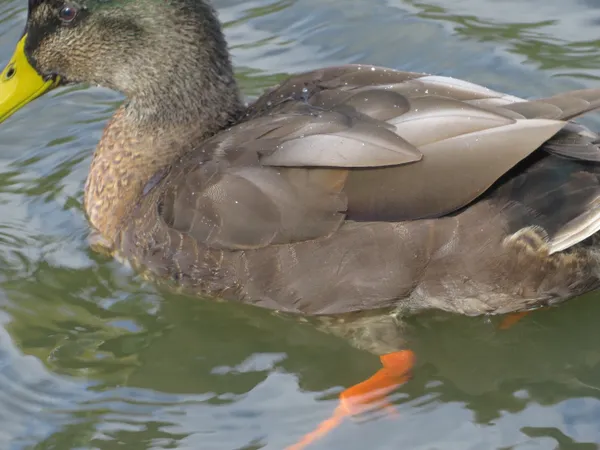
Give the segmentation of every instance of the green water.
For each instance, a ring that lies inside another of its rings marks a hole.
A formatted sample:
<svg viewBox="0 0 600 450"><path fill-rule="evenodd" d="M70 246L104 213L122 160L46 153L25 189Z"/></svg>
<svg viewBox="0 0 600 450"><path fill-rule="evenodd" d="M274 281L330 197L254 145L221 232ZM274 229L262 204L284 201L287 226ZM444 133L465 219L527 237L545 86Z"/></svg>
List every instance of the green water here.
<svg viewBox="0 0 600 450"><path fill-rule="evenodd" d="M93 149L105 122L122 99L119 95L96 87L63 89L28 106L0 127L0 449L62 450L67 449L135 450L178 449L283 449L332 413L340 390L364 379L380 367L377 358L349 347L346 342L319 333L312 326L276 317L256 309L173 296L159 292L117 263L89 252L86 240L88 229L81 207L83 185ZM425 3L408 0L216 0L244 91L250 98L288 74L333 64L364 62L460 77L524 97L546 95L568 89L600 85L600 0L431 0ZM508 331L499 331L497 319L427 316L410 320L411 347L419 357L414 378L394 394L397 417L374 414L362 420L349 421L311 448L318 449L594 449L600 442L600 309L599 295L591 295L555 309L534 313ZM26 1L0 0L0 61L7 61L23 29ZM598 117L590 116L584 122L600 128Z"/></svg>

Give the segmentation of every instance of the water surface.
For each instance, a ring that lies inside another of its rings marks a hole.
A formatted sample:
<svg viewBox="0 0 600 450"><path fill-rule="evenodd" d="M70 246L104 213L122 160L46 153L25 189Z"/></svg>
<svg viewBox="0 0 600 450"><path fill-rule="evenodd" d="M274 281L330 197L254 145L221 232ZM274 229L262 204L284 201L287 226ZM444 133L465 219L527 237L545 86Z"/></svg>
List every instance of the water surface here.
<svg viewBox="0 0 600 450"><path fill-rule="evenodd" d="M108 118L122 100L121 95L96 87L63 88L27 107L0 127L0 449L123 449L279 449L288 446L332 412L339 391L371 375L379 367L378 358L353 349L345 342L318 332L312 326L272 316L265 311L160 293L119 264L90 252L86 240L88 229L81 207L83 185L93 149ZM459 77L524 97L547 95L568 89L597 86L600 82L600 0L429 0L423 3L411 0L215 0L232 48L238 78L249 100L288 74L328 65L361 62ZM600 443L600 296L591 295L555 309L537 312L507 331L498 331L498 320L430 315L410 320L411 346L419 358L414 378L394 395L399 417L371 416L366 420L350 421L312 447L316 449L593 449ZM26 1L0 0L0 61L7 61L23 29ZM600 128L597 115L584 121Z"/></svg>

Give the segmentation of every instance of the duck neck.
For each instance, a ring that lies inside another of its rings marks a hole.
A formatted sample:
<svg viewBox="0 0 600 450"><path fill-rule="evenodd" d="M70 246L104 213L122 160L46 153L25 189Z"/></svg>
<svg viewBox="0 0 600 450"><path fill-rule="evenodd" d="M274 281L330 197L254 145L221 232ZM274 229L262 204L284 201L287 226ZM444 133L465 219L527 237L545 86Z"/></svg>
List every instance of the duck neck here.
<svg viewBox="0 0 600 450"><path fill-rule="evenodd" d="M130 14L146 15L153 13L152 18L139 19L147 29L145 38L130 43L129 51L109 68L100 68L98 75L99 82L123 93L128 100L124 107L125 119L138 128L147 130L166 129L188 125L203 128L203 133L213 133L223 128L231 121L231 117L241 110L241 104L227 43L215 10L208 2L201 0L174 2L131 2L126 6L133 9ZM161 17L159 22L155 21L155 16Z"/></svg>
<svg viewBox="0 0 600 450"><path fill-rule="evenodd" d="M102 236L104 242L108 247L114 244L121 226L139 199L145 186L156 173L176 160L182 155L200 146L203 140L234 123L243 110L235 83L231 84L225 89L221 83L213 80L207 90L201 91L204 95L180 96L181 102L176 105L174 97L161 95L157 92L147 98L135 97L119 108L105 129L94 155L85 189L84 199L86 213L91 224Z"/></svg>
<svg viewBox="0 0 600 450"><path fill-rule="evenodd" d="M137 128L144 131L159 129L164 130L189 126L202 128L202 134L211 134L225 128L243 108L229 55L224 40L219 45L206 43L195 45L188 43L181 45L189 48L189 54L184 57L175 55L160 58L159 68L152 67L135 74L130 83L120 81L120 89L128 99L124 106L124 119Z"/></svg>

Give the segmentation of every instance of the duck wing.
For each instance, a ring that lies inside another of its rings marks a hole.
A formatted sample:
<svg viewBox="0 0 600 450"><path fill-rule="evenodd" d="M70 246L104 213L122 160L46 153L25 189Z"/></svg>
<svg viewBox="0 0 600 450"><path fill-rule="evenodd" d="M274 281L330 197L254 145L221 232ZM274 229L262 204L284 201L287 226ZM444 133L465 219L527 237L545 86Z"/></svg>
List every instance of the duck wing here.
<svg viewBox="0 0 600 450"><path fill-rule="evenodd" d="M310 72L289 79L257 100L240 123L204 142L172 168L166 180L161 203L162 219L168 226L214 248L244 249L309 240L330 235L346 220L363 221L400 221L443 216L456 211L477 199L508 172L557 134L559 138L547 150L573 159L597 161L600 153L595 144L569 145L573 132L566 128L569 119L599 106L600 90L577 91L546 99L529 102L460 80L368 66L342 66Z"/></svg>

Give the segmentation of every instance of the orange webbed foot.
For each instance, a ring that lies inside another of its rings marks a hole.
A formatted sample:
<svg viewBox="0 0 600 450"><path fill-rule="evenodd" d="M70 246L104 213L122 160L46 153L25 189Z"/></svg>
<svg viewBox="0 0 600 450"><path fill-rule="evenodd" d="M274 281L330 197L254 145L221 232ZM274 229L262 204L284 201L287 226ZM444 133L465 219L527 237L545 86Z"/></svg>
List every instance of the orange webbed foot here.
<svg viewBox="0 0 600 450"><path fill-rule="evenodd" d="M499 330L505 330L510 328L517 323L524 317L530 313L530 311L521 311L523 312L511 313L504 317L502 321L499 326Z"/></svg>
<svg viewBox="0 0 600 450"><path fill-rule="evenodd" d="M535 311L546 310L550 307L541 307L534 310L524 311L513 313L506 315L500 324L498 329L505 330L511 327L517 323L523 318L531 313Z"/></svg>
<svg viewBox="0 0 600 450"><path fill-rule="evenodd" d="M325 435L340 424L345 418L362 413L375 408L384 409L395 414L396 410L386 400L387 395L410 378L410 372L414 364L415 356L410 349L387 354L380 357L383 368L378 370L375 374L366 380L343 391L340 395L340 403L330 418L324 421L313 431L304 436L299 442L287 448L287 450L300 450Z"/></svg>

